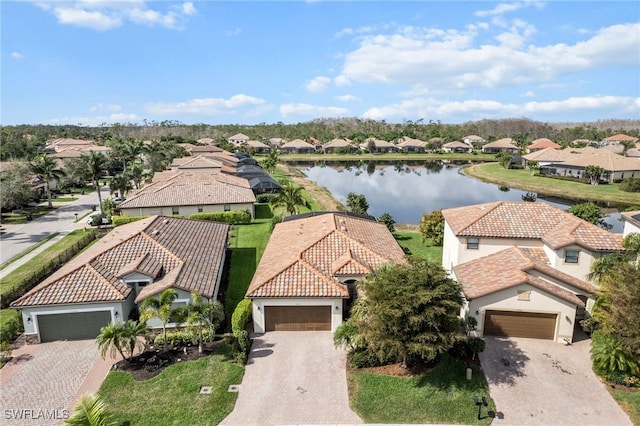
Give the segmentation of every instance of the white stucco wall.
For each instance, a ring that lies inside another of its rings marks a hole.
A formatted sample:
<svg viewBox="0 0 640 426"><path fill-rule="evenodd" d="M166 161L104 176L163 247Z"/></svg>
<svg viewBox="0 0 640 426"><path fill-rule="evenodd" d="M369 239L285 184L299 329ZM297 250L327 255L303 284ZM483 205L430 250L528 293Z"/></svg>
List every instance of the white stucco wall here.
<svg viewBox="0 0 640 426"><path fill-rule="evenodd" d="M629 220L625 220L624 224L623 235L625 237L630 234L633 233L640 233L640 226L630 222Z"/></svg>
<svg viewBox="0 0 640 426"><path fill-rule="evenodd" d="M550 262L550 266L560 271L584 281L589 281L588 276L591 270L593 263L600 257L600 253L594 253L583 248L577 245L571 245L555 250L547 246L544 247L545 252ZM565 262L565 252L568 250L579 250L578 263L569 263Z"/></svg>
<svg viewBox="0 0 640 426"><path fill-rule="evenodd" d="M331 331L334 332L342 322L343 310L343 298L292 299L282 298L274 298L272 299L253 299L252 308L254 327L254 333L264 333L266 326L264 315L264 306L331 306Z"/></svg>
<svg viewBox="0 0 640 426"><path fill-rule="evenodd" d="M189 292L179 289L174 289L178 293L178 297L174 301L172 307L182 306L191 302L191 295ZM154 318L147 319L147 327L154 329L162 329L162 321L158 318ZM177 323L171 322L167 324L167 328L172 328L181 324ZM209 300L203 297L204 302ZM159 298L160 294L153 297Z"/></svg>
<svg viewBox="0 0 640 426"><path fill-rule="evenodd" d="M478 322L476 334L481 337L484 324L484 318L486 310L496 310L520 312L547 313L558 314L555 333L555 341L561 342L565 339L572 340L575 320L576 306L551 294L544 292L533 286L524 284L497 292L469 301L467 306L460 312L463 318L469 315L475 317ZM517 301L519 291L531 291L530 301Z"/></svg>
<svg viewBox="0 0 640 426"><path fill-rule="evenodd" d="M121 208L121 214L127 216L141 216L162 215L169 216L173 214L173 207L179 207L179 215L187 218L192 214L198 213L198 206L194 205L195 206L160 206L141 208ZM238 204L229 204L231 210L249 210L251 214L252 220L255 216L254 203L240 203ZM203 212L224 212L224 204L215 204L213 205L202 205Z"/></svg>

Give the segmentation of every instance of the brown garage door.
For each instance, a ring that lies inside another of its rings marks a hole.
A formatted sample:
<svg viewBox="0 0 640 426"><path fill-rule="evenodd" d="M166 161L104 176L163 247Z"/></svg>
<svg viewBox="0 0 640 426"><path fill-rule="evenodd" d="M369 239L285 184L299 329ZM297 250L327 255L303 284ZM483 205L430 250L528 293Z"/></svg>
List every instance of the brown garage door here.
<svg viewBox="0 0 640 426"><path fill-rule="evenodd" d="M306 331L311 330L315 331L324 330L331 330L331 306L265 306L265 313L266 331Z"/></svg>
<svg viewBox="0 0 640 426"><path fill-rule="evenodd" d="M484 335L488 335L508 337L519 337L545 339L554 339L557 315L555 314L537 313L498 311L486 311L485 316L484 331Z"/></svg>

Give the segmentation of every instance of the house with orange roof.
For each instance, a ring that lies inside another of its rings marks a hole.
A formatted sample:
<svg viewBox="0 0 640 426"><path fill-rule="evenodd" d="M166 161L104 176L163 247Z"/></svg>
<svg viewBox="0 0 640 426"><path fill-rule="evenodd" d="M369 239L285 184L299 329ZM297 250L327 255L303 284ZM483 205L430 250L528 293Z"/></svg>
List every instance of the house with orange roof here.
<svg viewBox="0 0 640 426"><path fill-rule="evenodd" d="M386 263L406 263L404 252L385 225L371 217L342 213L322 212L290 217L275 227L246 294L253 303L254 332L261 333L272 331L325 330L335 331L341 323L349 305L356 297L355 282Z"/></svg>
<svg viewBox="0 0 640 426"><path fill-rule="evenodd" d="M322 150L324 153L347 152L351 153L356 152L358 148L354 146L352 141L348 139L336 138L322 146Z"/></svg>
<svg viewBox="0 0 640 426"><path fill-rule="evenodd" d="M561 147L560 145L554 142L547 138L541 138L534 140L531 144L526 147L526 152L529 153L549 148L556 149L560 149Z"/></svg>
<svg viewBox="0 0 640 426"><path fill-rule="evenodd" d="M369 138L359 145L361 150L369 150L373 153L380 153L395 152L398 148L392 143L387 141L374 138Z"/></svg>
<svg viewBox="0 0 640 426"><path fill-rule="evenodd" d="M583 148L579 154L571 155L559 162L550 162L541 169L541 173L555 176L572 177L579 179L585 179L584 173L587 166L597 166L602 168L604 172L600 179L601 182L612 183L619 181L625 178L640 176L640 159L636 158L622 156L605 149Z"/></svg>
<svg viewBox="0 0 640 426"><path fill-rule="evenodd" d="M79 255L68 262L34 288L12 303L11 308L20 309L27 343L37 343L59 340L94 339L100 332L100 328L112 322L123 322L136 314L138 304L147 298L157 296L166 289L173 288L178 294L175 305L184 305L190 302L192 292L198 292L206 301L216 300L220 287L227 249L229 225L208 221L190 220L159 216L152 216L114 229ZM158 319L148 321L150 328L162 327Z"/></svg>
<svg viewBox="0 0 640 426"><path fill-rule="evenodd" d="M482 146L482 153L497 153L501 152L512 153L519 153L521 149L517 146L512 138L504 138L493 142L488 143Z"/></svg>
<svg viewBox="0 0 640 426"><path fill-rule="evenodd" d="M254 140L248 140L244 145L251 150L257 153L267 153L271 150L270 146L262 142Z"/></svg>
<svg viewBox="0 0 640 426"><path fill-rule="evenodd" d="M418 139L407 137L409 136L404 136L399 138L396 145L397 149L403 152L425 152L426 150L427 142Z"/></svg>
<svg viewBox="0 0 640 426"><path fill-rule="evenodd" d="M443 144L442 148L445 152L460 153L471 153L473 150L473 146L463 142L457 141L453 141Z"/></svg>
<svg viewBox="0 0 640 426"><path fill-rule="evenodd" d="M637 142L638 138L624 134L617 134L612 136L605 138L602 140L602 144L618 144L624 142Z"/></svg>
<svg viewBox="0 0 640 426"><path fill-rule="evenodd" d="M185 157L175 158L169 166L170 170L174 172L183 171L198 172L196 171L209 172L222 172L223 164L213 158L202 156L196 156L194 157Z"/></svg>
<svg viewBox="0 0 640 426"><path fill-rule="evenodd" d="M574 326L593 305L595 289L589 279L590 268L596 260L606 254L623 251L622 235L614 234L545 203L509 202L495 202L442 210L445 221L442 266L461 284L466 301L461 312L463 319L471 315L478 321L477 334L539 338L561 341L572 341Z"/></svg>
<svg viewBox="0 0 640 426"><path fill-rule="evenodd" d="M187 217L195 213L210 212L221 212L235 210L248 210L254 218L256 198L247 179L223 173L191 172L179 171L175 172L165 171L154 175L153 181L141 189L130 192L127 199L118 206L121 213L128 216L173 215Z"/></svg>
<svg viewBox="0 0 640 426"><path fill-rule="evenodd" d="M244 134L240 133L238 133L228 138L228 142L233 145L236 146L243 144L250 140L250 137Z"/></svg>

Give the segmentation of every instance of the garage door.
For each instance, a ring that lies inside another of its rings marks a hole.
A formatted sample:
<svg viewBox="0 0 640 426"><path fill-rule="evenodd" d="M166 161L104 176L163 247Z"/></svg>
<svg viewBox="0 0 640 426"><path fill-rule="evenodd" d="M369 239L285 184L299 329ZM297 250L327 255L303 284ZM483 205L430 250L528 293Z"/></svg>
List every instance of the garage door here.
<svg viewBox="0 0 640 426"><path fill-rule="evenodd" d="M331 306L265 306L265 313L266 331L306 331L311 330L315 331L326 330L331 330Z"/></svg>
<svg viewBox="0 0 640 426"><path fill-rule="evenodd" d="M37 315L38 326L41 342L46 342L58 340L68 340L91 339L97 337L100 332L100 328L110 323L111 319L110 311L99 311L95 312L90 312L42 315Z"/></svg>
<svg viewBox="0 0 640 426"><path fill-rule="evenodd" d="M545 339L554 339L557 315L555 314L535 313L500 311L486 311L485 316L484 331L484 335L488 335L508 337L519 337Z"/></svg>

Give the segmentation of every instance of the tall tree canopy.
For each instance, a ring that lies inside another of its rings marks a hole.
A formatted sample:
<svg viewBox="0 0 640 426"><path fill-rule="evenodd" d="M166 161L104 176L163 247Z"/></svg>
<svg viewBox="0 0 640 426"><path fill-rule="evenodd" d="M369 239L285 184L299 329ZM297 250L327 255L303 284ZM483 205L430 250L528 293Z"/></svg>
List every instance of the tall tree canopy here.
<svg viewBox="0 0 640 426"><path fill-rule="evenodd" d="M19 209L29 203L33 199L38 197L32 185L32 176L28 162L15 162L11 162L6 171L0 175L0 205L2 209L10 210Z"/></svg>
<svg viewBox="0 0 640 426"><path fill-rule="evenodd" d="M30 166L32 173L43 181L45 186L45 191L47 195L49 209L53 207L52 203L50 183L54 181L58 182L65 174L64 170L59 169L54 158L46 154L42 153L35 156L33 160L31 161Z"/></svg>
<svg viewBox="0 0 640 426"><path fill-rule="evenodd" d="M444 219L441 209L424 215L421 218L419 227L423 241L425 241L430 238L435 245L442 245L444 237Z"/></svg>
<svg viewBox="0 0 640 426"><path fill-rule="evenodd" d="M347 195L346 203L350 210L354 213L366 215L368 212L369 206L368 202L363 194L358 194L351 192Z"/></svg>
<svg viewBox="0 0 640 426"><path fill-rule="evenodd" d="M592 223L601 227L605 229L610 229L611 225L607 224L604 220L606 216L602 210L599 206L592 202L588 202L572 205L567 211L572 214L588 222Z"/></svg>
<svg viewBox="0 0 640 426"><path fill-rule="evenodd" d="M390 354L401 360L404 366L413 361L420 359L428 362L445 352L460 338L458 315L462 303L461 288L458 283L448 277L446 271L439 265L423 259L413 259L407 264L390 265L373 272L358 284L365 295L360 301L359 314L353 316L352 321L369 350L383 356Z"/></svg>

